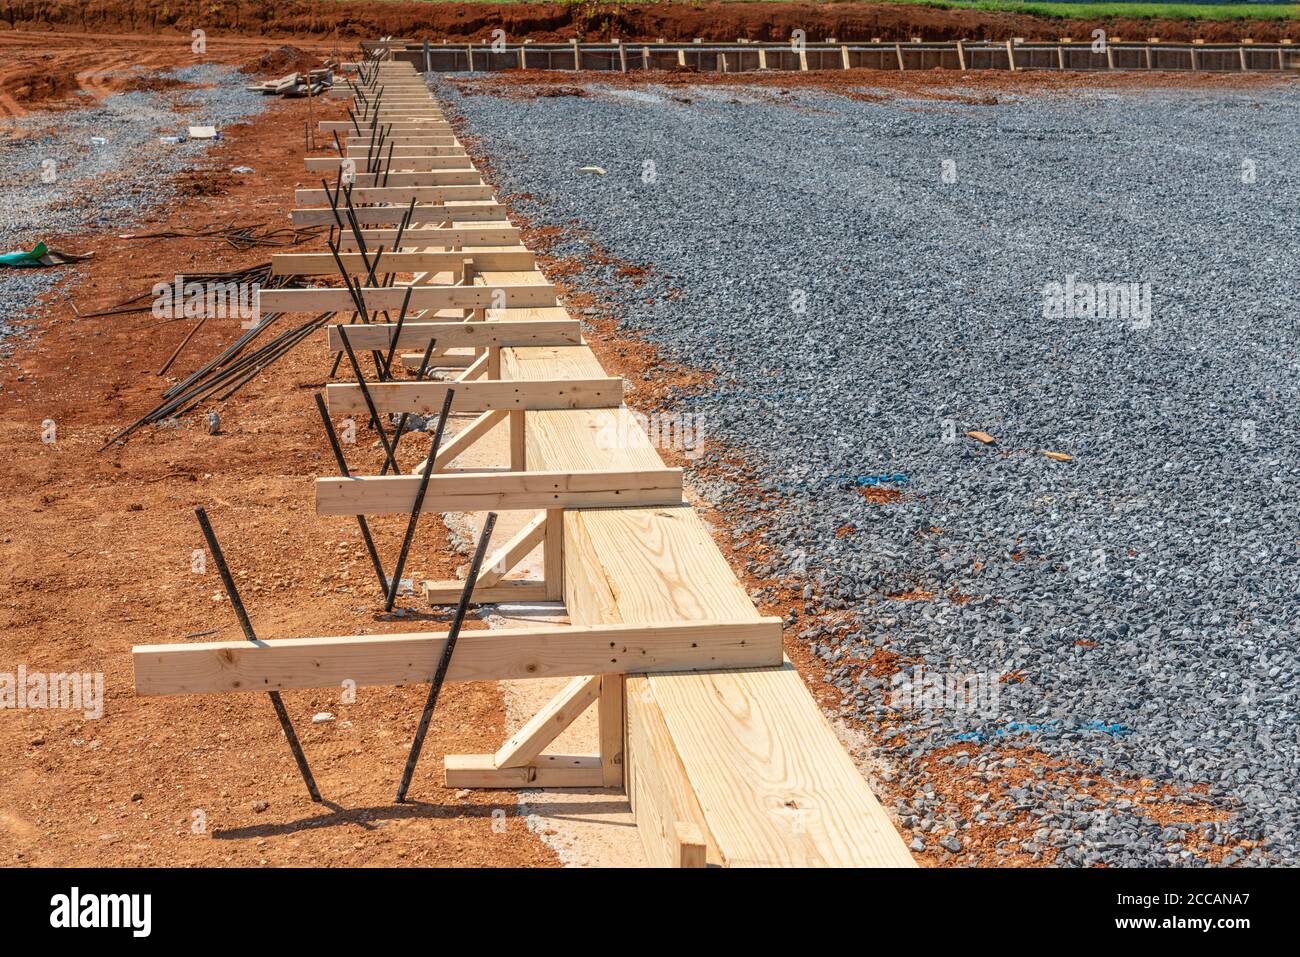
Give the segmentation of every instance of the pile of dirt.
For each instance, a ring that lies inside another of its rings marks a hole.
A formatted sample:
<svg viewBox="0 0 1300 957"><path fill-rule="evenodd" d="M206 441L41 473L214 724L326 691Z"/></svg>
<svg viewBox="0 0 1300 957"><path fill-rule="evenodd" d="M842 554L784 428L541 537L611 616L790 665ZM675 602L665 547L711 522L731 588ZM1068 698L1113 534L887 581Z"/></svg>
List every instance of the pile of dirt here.
<svg viewBox="0 0 1300 957"><path fill-rule="evenodd" d="M7 94L20 104L28 105L63 98L78 88L76 76L70 71L43 64L37 64L26 70L7 75L0 79L0 93Z"/></svg>
<svg viewBox="0 0 1300 957"><path fill-rule="evenodd" d="M121 90L128 92L162 92L184 87L191 87L195 85L172 76L153 73L136 75L122 85Z"/></svg>
<svg viewBox="0 0 1300 957"><path fill-rule="evenodd" d="M282 76L292 72L307 72L322 66L324 62L314 55L291 45L283 45L245 63L242 68L243 72L264 76Z"/></svg>
<svg viewBox="0 0 1300 957"><path fill-rule="evenodd" d="M323 4L310 0L260 0L225 6L189 0L160 5L142 0L100 0L94 3L71 4L50 0L11 0L0 12L0 24L22 29L67 29L129 33L204 30L210 35L311 36L350 40L386 35L429 40L487 40L494 29L504 29L510 40L529 38L540 41L625 39L629 41L701 39L722 42L738 40L787 41L795 29L803 30L809 40L863 41L876 37L892 41L918 36L931 40L1024 38L1049 41L1065 35L1084 40L1097 27L1127 38L1158 36L1167 41L1199 39L1223 43L1249 36L1260 43L1300 37L1300 21L1256 20L1209 21L1168 18L1065 19L969 9L944 9L901 3L641 3L439 3L344 0Z"/></svg>

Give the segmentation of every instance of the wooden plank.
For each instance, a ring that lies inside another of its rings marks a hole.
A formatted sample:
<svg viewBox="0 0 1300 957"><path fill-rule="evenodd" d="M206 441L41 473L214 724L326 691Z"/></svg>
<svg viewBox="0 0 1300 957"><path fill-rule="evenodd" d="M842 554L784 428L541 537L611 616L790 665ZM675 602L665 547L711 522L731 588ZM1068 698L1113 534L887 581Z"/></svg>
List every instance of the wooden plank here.
<svg viewBox="0 0 1300 957"><path fill-rule="evenodd" d="M900 838L791 664L779 668L740 670L704 675L653 675L647 680L721 854L728 866L893 866L915 866Z"/></svg>
<svg viewBox="0 0 1300 957"><path fill-rule="evenodd" d="M548 600L544 582L507 580L488 588L475 588L472 598L473 604L488 604L536 601ZM464 582L455 580L432 580L424 582L422 592L427 601L433 605L450 605L458 603L463 589Z"/></svg>
<svg viewBox="0 0 1300 957"><path fill-rule="evenodd" d="M452 410L459 412L479 412L491 410L513 410L617 407L622 400L623 379L618 378L583 380L484 380L457 382L389 381L368 384L369 391L377 412L431 414L441 410L447 391L454 391ZM325 388L330 411L337 414L357 414L369 411L361 387L352 383L329 383Z"/></svg>
<svg viewBox="0 0 1300 957"><path fill-rule="evenodd" d="M459 267L468 258L479 270L536 270L535 255L525 247L516 245L457 251L384 252L380 260L385 272L408 273L423 271L440 272ZM337 275L336 257L329 253L284 253L271 256L272 275ZM364 259L357 253L344 253L339 256L347 272L361 274L369 271Z"/></svg>
<svg viewBox="0 0 1300 957"><path fill-rule="evenodd" d="M417 204L439 204L453 201L476 200L493 200L495 196L493 187L486 185L470 185L466 186L399 186L356 188L352 190L351 198L354 205L377 203L392 203L409 204L413 198ZM300 207L329 205L331 198L323 188L304 188L295 190L295 203Z"/></svg>
<svg viewBox="0 0 1300 957"><path fill-rule="evenodd" d="M413 208L397 205L359 208L353 211L359 225L368 226L397 223L408 216L410 223L422 223L456 221L490 221L509 227L505 206L496 202L475 202L462 204L418 205ZM336 223L335 213L330 207L291 210L291 220L296 226L332 225ZM415 239L402 245L406 248L417 247ZM349 231L343 234L346 239L353 238Z"/></svg>
<svg viewBox="0 0 1300 957"><path fill-rule="evenodd" d="M487 789L528 787L537 788L587 788L600 786L601 776L599 757L589 756L542 755L525 767L501 769L493 766L494 755L450 754L444 758L444 784L450 788L478 788Z"/></svg>
<svg viewBox="0 0 1300 957"><path fill-rule="evenodd" d="M443 471L459 456L506 418L507 413L499 410L491 410L482 413L441 446L434 463L434 472ZM425 466L423 461L413 469L411 474L420 474Z"/></svg>
<svg viewBox="0 0 1300 957"><path fill-rule="evenodd" d="M722 865L722 857L709 837L703 813L678 756L658 705L649 689L647 677L632 675L626 678L627 730L627 750L626 787L647 861L653 867L677 867L682 859L681 826L689 827L692 852L698 847L709 864Z"/></svg>
<svg viewBox="0 0 1300 957"><path fill-rule="evenodd" d="M542 306L554 305L557 300L555 286L545 282L526 285L496 286L415 286L411 292L409 307L413 309L464 309ZM258 297L264 315L275 312L318 312L328 310L344 312L354 309L354 301L347 289L319 287L304 289L262 289ZM402 307L408 286L362 287L359 291L366 306L371 310L384 309L395 311Z"/></svg>
<svg viewBox="0 0 1300 957"><path fill-rule="evenodd" d="M706 669L768 664L780 659L780 618L738 623L681 623L646 626L556 627L465 631L460 634L447 674L448 682L547 677L566 677L635 669L640 672L693 668ZM428 683L446 640L446 633L407 633L316 638L169 644L132 647L136 693L143 695L254 692L300 688L339 688L347 680L360 686Z"/></svg>
<svg viewBox="0 0 1300 957"><path fill-rule="evenodd" d="M466 185L475 186L485 185L477 169L459 170L448 170L408 171L390 171L386 173L367 173L358 171L354 174L353 183L354 190L382 187L432 187Z"/></svg>
<svg viewBox="0 0 1300 957"><path fill-rule="evenodd" d="M536 757L600 696L601 676L576 676L536 714L506 740L494 756L494 765L499 768L525 767Z"/></svg>
<svg viewBox="0 0 1300 957"><path fill-rule="evenodd" d="M604 787L622 788L624 784L624 739L625 731L624 694L624 677L618 674L607 674L602 677L599 690L598 730Z"/></svg>
<svg viewBox="0 0 1300 957"><path fill-rule="evenodd" d="M533 551L542 542L546 532L547 512L543 511L519 529L509 540L488 556L475 585L475 592L481 587L488 588L498 583Z"/></svg>
<svg viewBox="0 0 1300 957"><path fill-rule="evenodd" d="M392 155L395 159L410 157L435 156L444 156L467 157L466 152L461 144L454 142L441 144L424 144L400 146L393 146ZM345 156L359 161L371 156L370 148L366 146L345 147ZM390 153L386 144L382 155L385 161Z"/></svg>
<svg viewBox="0 0 1300 957"><path fill-rule="evenodd" d="M458 155L422 155L400 156L394 155L392 169L398 171L471 170L475 169L471 159L462 152ZM318 171L332 173L338 169L343 160L339 156L306 157L305 168L310 171ZM355 158L358 170L364 168L363 158Z"/></svg>
<svg viewBox="0 0 1300 957"><path fill-rule="evenodd" d="M425 512L445 512L622 506L669 506L681 504L681 470L661 468L656 470L624 472L555 472L435 474L430 477L421 510ZM419 476L386 475L365 477L323 477L315 480L317 515L410 514L420 480Z"/></svg>
<svg viewBox="0 0 1300 957"><path fill-rule="evenodd" d="M629 676L626 699L629 716L628 773L671 783L677 761L699 803L706 831L725 865L859 866L911 864L910 855L792 666L700 675L654 675L648 681ZM574 623L605 623L667 618L681 620L742 620L759 614L692 508L568 512L565 516L566 583L583 578L597 581L565 595ZM633 722L642 720L646 694L661 710L668 738L648 752L637 748ZM665 841L669 825L663 811L648 818L653 831L642 837L652 843Z"/></svg>
<svg viewBox="0 0 1300 957"><path fill-rule="evenodd" d="M397 349L422 349L432 340L436 340L439 348L467 347L484 348L488 347L575 344L581 342L581 328L578 320L506 321L405 322L397 338ZM388 349L397 328L395 323L349 324L348 331L349 341L355 350ZM342 338L334 324L327 327L328 350L332 353L343 350Z"/></svg>
<svg viewBox="0 0 1300 957"><path fill-rule="evenodd" d="M403 234L403 248L412 249L461 245L473 247L501 245L519 241L519 230L505 221L489 224L466 224L438 228L432 227L408 228ZM369 248L377 248L379 244L395 243L397 230L393 228L363 229L363 234ZM355 238L350 230L341 235L340 248L350 251L357 249ZM454 220L455 214L449 211L444 213L443 220Z"/></svg>

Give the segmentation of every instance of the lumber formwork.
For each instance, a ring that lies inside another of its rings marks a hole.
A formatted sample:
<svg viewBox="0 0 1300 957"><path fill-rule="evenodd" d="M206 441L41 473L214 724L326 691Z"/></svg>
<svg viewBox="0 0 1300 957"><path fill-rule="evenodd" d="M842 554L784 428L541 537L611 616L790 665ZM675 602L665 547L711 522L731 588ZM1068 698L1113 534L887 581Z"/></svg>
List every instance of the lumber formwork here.
<svg viewBox="0 0 1300 957"><path fill-rule="evenodd" d="M422 502L422 511L526 510L534 515L491 556L474 582L473 601L563 600L570 626L468 633L456 645L448 681L570 676L565 689L490 755L446 755L443 772L448 786L480 788L559 787L626 788L648 862L656 866L913 866L902 841L781 648L781 621L761 616L683 493L681 470L667 467L622 399L622 380L608 376L507 220L489 224L463 219L445 181L410 181L386 188L358 187L353 194L373 201L426 204L435 226L407 230L390 269L412 277L394 287L359 287L366 310L396 309L411 286L412 313L400 332L392 322L350 326L348 343L358 350L467 347L467 365L454 382L388 382L370 387L380 412L433 412L452 387L457 408L480 413L439 450ZM447 635L415 634L136 646L133 652L139 694L209 694L336 686L341 680L390 685L428 682ZM317 478L317 511L321 515L410 514L417 499L418 474ZM378 65L379 83L407 92L372 116L355 104L364 123L418 108L434 124L444 120L410 64L390 61ZM484 434L505 423L510 433L510 471L443 473ZM263 295L264 311L348 310L349 291L322 287ZM599 754L558 756L544 750L575 717L593 706L599 715ZM277 275L328 275L332 254L296 253L274 257ZM328 385L330 412L354 415L368 410L357 383ZM538 547L545 557L541 582L506 577ZM463 582L426 582L425 593L433 603L455 602ZM392 227L366 228L369 249L396 241ZM343 268L364 275L366 261L357 253L343 253ZM327 355L343 347L342 332L329 328ZM467 164L454 167L476 175L462 152L437 157ZM299 202L319 203L325 191L302 190Z"/></svg>

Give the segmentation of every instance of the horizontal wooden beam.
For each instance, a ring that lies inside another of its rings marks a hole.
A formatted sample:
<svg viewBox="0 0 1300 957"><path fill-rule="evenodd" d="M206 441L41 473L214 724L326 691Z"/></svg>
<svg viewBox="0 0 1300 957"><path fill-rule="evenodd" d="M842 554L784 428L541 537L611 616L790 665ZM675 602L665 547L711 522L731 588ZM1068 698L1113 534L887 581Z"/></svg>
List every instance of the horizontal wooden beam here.
<svg viewBox="0 0 1300 957"><path fill-rule="evenodd" d="M481 176L476 169L467 170L413 171L390 171L383 173L373 173L355 172L353 179L353 190L381 187L433 187L463 185L484 185Z"/></svg>
<svg viewBox="0 0 1300 957"><path fill-rule="evenodd" d="M557 301L556 287L545 281L533 284L500 286L424 286L362 287L360 292L367 309L400 310L408 290L410 291L409 309L438 309L525 308L555 306ZM356 307L352 296L346 289L321 287L304 289L262 289L258 295L263 314L286 312L350 311Z"/></svg>
<svg viewBox="0 0 1300 957"><path fill-rule="evenodd" d="M540 755L524 767L496 768L493 764L493 754L447 754L444 759L444 785L450 788L506 789L513 788L598 788L603 786L601 763L599 756Z"/></svg>
<svg viewBox="0 0 1300 957"><path fill-rule="evenodd" d="M444 119L440 119L437 114L429 113L426 118L415 121L410 121L411 114L405 114L401 117L390 120L381 120L381 125L387 126L392 132L404 132L410 130L451 130L451 125ZM354 128L350 120L341 121L322 121L319 125L320 130L325 133L340 132L354 132Z"/></svg>
<svg viewBox="0 0 1300 957"><path fill-rule="evenodd" d="M431 474L422 504L422 512L467 512L497 510L532 510L550 508L600 508L610 506L670 507L682 504L682 470L663 468L634 471L588 471ZM364 477L324 477L315 479L316 514L324 516L342 515L411 514L421 478L415 475L385 475Z"/></svg>
<svg viewBox="0 0 1300 957"><path fill-rule="evenodd" d="M475 587L472 597L473 604L487 604L544 601L548 598L545 582L528 580L506 580L487 588ZM432 605L452 605L458 603L464 587L464 582L455 580L431 580L423 583L422 591L427 601Z"/></svg>
<svg viewBox="0 0 1300 957"><path fill-rule="evenodd" d="M579 320L506 320L485 322L407 322L403 324L397 343L398 349L422 349L432 340L437 342L439 349L456 348L575 346L582 343ZM355 350L388 349L397 328L396 323L349 324L348 331L349 340ZM328 350L331 354L343 350L342 337L336 325L327 326Z"/></svg>
<svg viewBox="0 0 1300 957"><path fill-rule="evenodd" d="M646 626L575 626L461 631L446 677L452 682L571 676L604 673L711 670L768 666L781 660L781 619L770 618L740 623L671 623ZM145 645L132 647L136 692L142 696L273 691L298 688L338 688L351 681L357 686L400 685L429 682L447 639L445 632L265 640Z"/></svg>
<svg viewBox="0 0 1300 957"><path fill-rule="evenodd" d="M386 152L389 143L399 148L403 146L450 145L456 142L455 137L449 134L445 135L437 134L408 134L393 134L384 139L384 148ZM368 148L372 142L369 136L359 137L351 136L346 139L345 145L350 148L358 146Z"/></svg>
<svg viewBox="0 0 1300 957"><path fill-rule="evenodd" d="M508 225L506 206L494 201L481 201L471 203L418 205L409 210L409 221L413 223L488 220ZM408 215L408 206L390 205L377 207L364 207L353 210L357 221L362 226L398 223ZM298 226L321 225L332 225L337 222L335 212L326 206L321 208L296 209L291 212L291 221ZM415 244L403 243L404 247L409 248ZM341 215L346 223L346 211ZM345 231L345 237L351 234Z"/></svg>
<svg viewBox="0 0 1300 957"><path fill-rule="evenodd" d="M428 227L408 228L403 234L402 249L443 248L453 246L471 247L504 245L519 242L519 230L507 222L473 223L461 220L459 224L449 227ZM370 249L377 249L379 244L385 244L385 249L397 239L397 230L393 227L381 227L373 229L363 229L363 235ZM350 229L340 234L340 247L345 250L356 250L356 240ZM446 214L446 219L454 219L454 214Z"/></svg>
<svg viewBox="0 0 1300 957"><path fill-rule="evenodd" d="M454 390L452 410L459 412L480 412L492 410L541 411L568 409L618 408L623 398L623 379L616 377L586 379L522 380L482 380L455 382L392 381L371 383L368 387L378 413L412 413L427 415L441 410L447 391ZM360 386L353 383L329 383L325 388L331 414L355 415L367 412L368 408Z"/></svg>
<svg viewBox="0 0 1300 957"><path fill-rule="evenodd" d="M394 155L390 169L401 171L452 170L474 169L472 160L462 152L458 155L425 155L403 156ZM332 173L339 168L343 158L337 156L307 157L305 161L305 169L315 171L327 171ZM359 171L364 168L364 156L353 158Z"/></svg>
<svg viewBox="0 0 1300 957"><path fill-rule="evenodd" d="M393 147L391 154L394 158L428 156L446 156L463 157L467 155L463 146L458 143L447 143L445 144L419 144ZM347 157L359 160L369 157L371 153L369 146L350 146L344 148ZM382 158L386 160L390 153L387 144L383 151Z"/></svg>
<svg viewBox="0 0 1300 957"><path fill-rule="evenodd" d="M352 190L351 199L354 205L376 203L394 203L409 204L413 198L417 204L441 204L454 201L477 200L494 200L494 189L489 185L468 185L464 186L401 186L358 188ZM322 188L307 188L295 190L296 204L300 207L328 205L332 197Z"/></svg>
<svg viewBox="0 0 1300 957"><path fill-rule="evenodd" d="M523 246L502 246L476 250L446 251L384 252L380 260L384 272L408 273L459 270L466 260L470 260L478 271L533 271L536 267L535 255ZM338 268L336 258L330 253L284 253L271 256L272 275L297 275L302 276L337 275ZM360 254L343 254L340 258L347 272L362 274L368 272L368 266Z"/></svg>

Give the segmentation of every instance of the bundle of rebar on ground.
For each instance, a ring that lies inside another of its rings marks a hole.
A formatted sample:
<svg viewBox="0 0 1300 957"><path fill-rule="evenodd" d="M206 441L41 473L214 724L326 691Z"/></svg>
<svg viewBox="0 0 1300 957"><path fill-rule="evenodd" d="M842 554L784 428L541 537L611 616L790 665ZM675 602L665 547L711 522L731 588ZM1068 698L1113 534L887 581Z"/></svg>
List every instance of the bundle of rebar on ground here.
<svg viewBox="0 0 1300 957"><path fill-rule="evenodd" d="M282 317L282 313L268 314L250 327L231 345L191 374L162 393L163 402L105 442L100 451L124 440L143 426L177 418L192 411L205 401L223 402L314 332L320 329L334 316L334 312L326 312L298 325L280 331L268 340L257 342ZM179 346L168 365L180 351ZM289 282L277 282L281 287Z"/></svg>
<svg viewBox="0 0 1300 957"><path fill-rule="evenodd" d="M223 224L209 224L191 229L172 229L149 233L128 234L122 238L134 239L205 238L226 242L233 248L240 251L261 247L277 247L294 246L314 238L322 231L321 227L285 227L258 232L268 225L264 222L245 225Z"/></svg>

